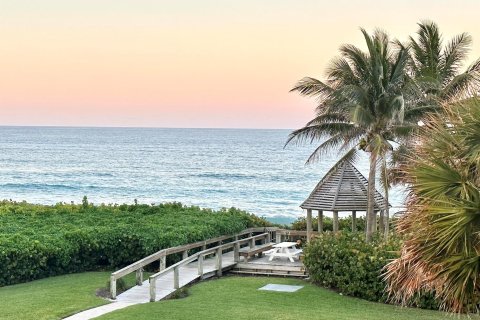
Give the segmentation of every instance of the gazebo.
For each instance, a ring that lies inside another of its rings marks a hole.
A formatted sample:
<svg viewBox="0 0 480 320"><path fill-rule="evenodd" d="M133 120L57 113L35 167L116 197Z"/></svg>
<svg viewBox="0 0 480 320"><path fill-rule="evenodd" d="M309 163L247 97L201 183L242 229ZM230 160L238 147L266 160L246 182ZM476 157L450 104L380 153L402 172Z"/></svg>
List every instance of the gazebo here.
<svg viewBox="0 0 480 320"><path fill-rule="evenodd" d="M351 211L352 215L352 230L356 230L356 211L367 211L368 195L367 191L368 187L368 180L348 161L344 161L338 164L327 173L317 185L306 200L302 203L300 207L307 210L307 236L308 242L311 238L312 232L312 210L318 210L318 231L323 232L323 215L324 211L328 211L333 212L333 231L337 232L339 229L338 215L339 211ZM375 189L374 204L374 208L375 212L385 210L385 201L383 196Z"/></svg>

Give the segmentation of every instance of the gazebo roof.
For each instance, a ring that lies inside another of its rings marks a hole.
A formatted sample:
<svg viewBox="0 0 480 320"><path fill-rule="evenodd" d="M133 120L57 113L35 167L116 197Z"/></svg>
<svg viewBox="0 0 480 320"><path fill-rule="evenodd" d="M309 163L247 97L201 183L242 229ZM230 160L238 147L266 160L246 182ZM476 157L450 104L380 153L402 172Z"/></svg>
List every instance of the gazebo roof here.
<svg viewBox="0 0 480 320"><path fill-rule="evenodd" d="M367 193L368 185L368 180L348 161L344 161L331 169L321 180L306 200L299 206L303 209L307 209L331 211L366 211L368 199ZM374 210L385 210L384 197L375 189L374 204Z"/></svg>

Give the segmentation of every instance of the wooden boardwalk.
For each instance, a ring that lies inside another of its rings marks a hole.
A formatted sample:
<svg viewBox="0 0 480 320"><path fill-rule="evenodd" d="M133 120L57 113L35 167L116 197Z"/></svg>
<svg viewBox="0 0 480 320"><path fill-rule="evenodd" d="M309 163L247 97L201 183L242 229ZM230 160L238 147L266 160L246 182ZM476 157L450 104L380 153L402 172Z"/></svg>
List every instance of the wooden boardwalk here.
<svg viewBox="0 0 480 320"><path fill-rule="evenodd" d="M85 320L94 318L113 311L137 304L146 303L150 302L150 291L149 280L145 280L141 285L137 285L118 295L116 300L112 300L112 303L102 306L83 311L72 316L64 318L70 320ZM179 268L179 286L183 287L195 281L216 275L216 259L213 257L204 260L204 274L202 278L198 273L198 269L197 262L195 261ZM169 272L156 279L156 301L162 300L176 291L174 287L174 272ZM233 252L229 252L222 255L222 269L226 270L230 269L235 265Z"/></svg>
<svg viewBox="0 0 480 320"><path fill-rule="evenodd" d="M198 273L198 269L197 262L195 261L179 268L179 284L181 288L201 278L204 279L215 275L216 271L215 258L204 259L204 274L202 278ZM127 303L143 303L151 301L150 300L149 280L145 280L141 286L136 286L118 295L116 301ZM156 281L156 295L155 302L163 299L177 290L174 287L174 272L170 272L160 277ZM229 252L222 255L222 269L225 270L232 268L235 264L233 254L233 252Z"/></svg>
<svg viewBox="0 0 480 320"><path fill-rule="evenodd" d="M161 250L126 267L112 273L110 281L111 303L80 312L64 319L73 320L86 320L95 318L107 313L134 305L162 300L169 296L179 289L193 282L215 276L220 276L228 269L238 273L253 274L263 274L301 277L306 275L302 262L277 261L269 262L264 258L257 258L249 261L241 260L240 253L246 250L251 252L262 249L269 245L274 235L277 242L282 241L282 236L289 235L295 231L284 232L284 230L276 228L256 228L245 230L237 235L219 237L200 242L185 245ZM136 272L137 285L118 295L116 291L116 281L133 272ZM156 262L159 267L159 272L150 276L147 280L143 280L143 271L144 267ZM182 260L167 267L167 255L182 254ZM189 255L192 251L197 253Z"/></svg>

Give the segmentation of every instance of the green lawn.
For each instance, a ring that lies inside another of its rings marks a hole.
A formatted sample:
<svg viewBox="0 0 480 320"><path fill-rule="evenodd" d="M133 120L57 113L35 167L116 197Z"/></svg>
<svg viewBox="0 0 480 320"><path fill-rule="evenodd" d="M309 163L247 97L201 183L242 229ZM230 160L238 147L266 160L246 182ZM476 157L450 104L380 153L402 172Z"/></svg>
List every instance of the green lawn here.
<svg viewBox="0 0 480 320"><path fill-rule="evenodd" d="M341 296L334 292L312 285L300 280L277 278L225 277L218 280L202 282L190 288L190 296L186 298L139 305L130 307L98 318L103 320L114 319L157 319L160 315L166 319L269 319L381 319L393 319L397 320L408 319L422 320L433 319L452 319L439 312L416 309L401 308L388 305L373 303L358 299ZM106 301L95 296L96 289L105 285L109 275L106 271L60 276L0 288L0 319L10 320L17 319L29 320L58 319L76 312L106 303ZM295 293L285 293L258 291L257 289L269 283L303 285L306 287ZM127 285L132 285L134 281L133 274L127 279Z"/></svg>
<svg viewBox="0 0 480 320"><path fill-rule="evenodd" d="M103 320L142 319L157 319L160 315L166 319L251 319L259 320L264 319L336 319L361 319L376 320L393 319L397 320L408 319L422 320L433 319L451 319L451 316L439 312L426 310L402 308L383 304L369 302L359 299L342 296L334 292L312 285L300 280L276 278L226 277L218 280L207 281L194 286L190 289L190 296L183 299L165 301L134 306L108 314L97 319ZM294 293L268 292L256 290L269 283L303 285L304 288Z"/></svg>
<svg viewBox="0 0 480 320"><path fill-rule="evenodd" d="M34 281L27 283L3 287L0 288L0 319L21 319L25 320L58 319L66 316L81 310L107 303L108 302L100 298L96 297L95 293L97 288L104 286L109 277L109 273L105 272L91 272L89 273L83 273L53 277Z"/></svg>

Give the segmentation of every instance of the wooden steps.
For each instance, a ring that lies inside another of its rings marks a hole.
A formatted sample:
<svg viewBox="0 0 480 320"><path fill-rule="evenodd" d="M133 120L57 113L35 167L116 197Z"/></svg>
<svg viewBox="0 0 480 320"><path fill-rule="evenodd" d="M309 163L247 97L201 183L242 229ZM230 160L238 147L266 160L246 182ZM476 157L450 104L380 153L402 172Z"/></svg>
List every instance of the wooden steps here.
<svg viewBox="0 0 480 320"><path fill-rule="evenodd" d="M236 274L264 276L269 276L290 277L294 277L305 278L309 276L305 273L289 272L290 271L285 272L267 271L263 271L252 269L246 270L242 270L234 269L229 272L235 274Z"/></svg>
<svg viewBox="0 0 480 320"><path fill-rule="evenodd" d="M255 259L251 263L241 262L237 263L231 271L231 273L249 275L275 276L292 277L307 277L308 275L303 265L293 264L288 265L276 264L262 264L260 260L260 262L255 263Z"/></svg>

